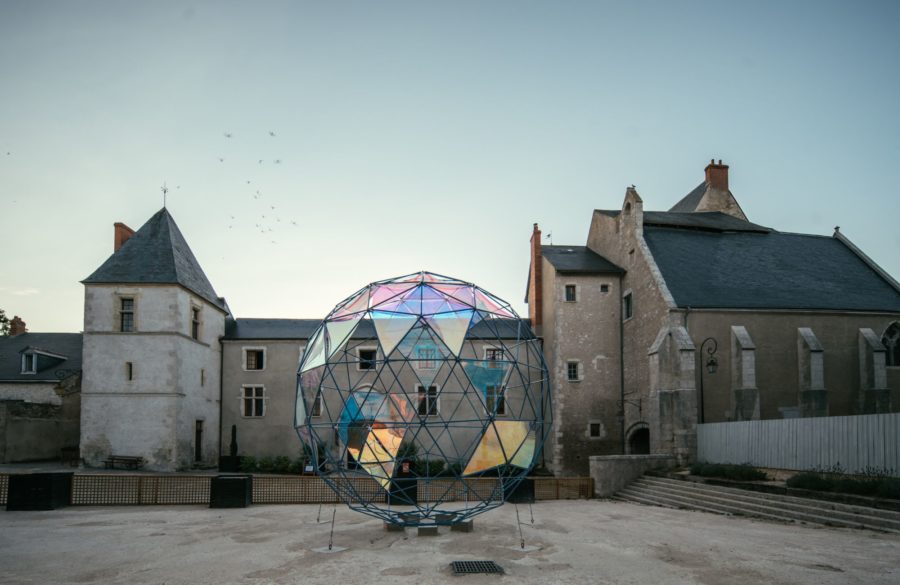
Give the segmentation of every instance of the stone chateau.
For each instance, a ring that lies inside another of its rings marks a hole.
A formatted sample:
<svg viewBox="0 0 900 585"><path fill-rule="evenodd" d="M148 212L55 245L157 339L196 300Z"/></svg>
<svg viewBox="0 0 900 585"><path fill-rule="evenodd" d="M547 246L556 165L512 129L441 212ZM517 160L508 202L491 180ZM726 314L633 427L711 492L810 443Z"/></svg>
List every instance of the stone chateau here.
<svg viewBox="0 0 900 585"><path fill-rule="evenodd" d="M537 223L532 230L526 300L531 326L542 339L554 394L554 431L543 455L543 465L559 475L587 475L589 456L622 453L670 453L688 462L696 451L696 425L706 422L856 414L900 411L900 285L836 229L832 236L789 233L750 222L728 186L728 166L713 161L706 167L704 181L667 211L647 211L635 188L627 189L620 210L594 210L585 245L543 246ZM301 454L293 423L297 364L318 319L237 319L209 281L169 212L163 208L136 231L116 222L113 254L85 279L84 333L30 333L18 319L10 337L0 338L0 461L9 462L81 456L87 465L100 466L110 454L143 456L149 469L172 470L215 466L219 455L228 453L232 425L237 425L240 454L258 457ZM360 342L362 365L378 350Z"/></svg>

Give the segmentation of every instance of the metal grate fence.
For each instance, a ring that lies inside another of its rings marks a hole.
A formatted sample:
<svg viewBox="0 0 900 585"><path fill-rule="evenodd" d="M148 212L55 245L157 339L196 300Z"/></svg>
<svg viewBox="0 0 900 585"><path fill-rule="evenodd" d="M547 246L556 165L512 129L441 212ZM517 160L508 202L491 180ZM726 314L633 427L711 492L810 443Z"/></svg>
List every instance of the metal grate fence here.
<svg viewBox="0 0 900 585"><path fill-rule="evenodd" d="M171 475L75 474L72 480L72 505L180 505L209 503L211 476ZM357 493L372 501L385 502L385 491L377 481L367 478L342 479L336 482L341 495L336 494L320 477L298 476L253 476L253 504L295 504L340 503L350 494ZM467 489L471 500L484 500L502 497L499 480L486 478L465 480L435 480L428 484L423 482L418 485L417 496L420 501L437 501L446 491L456 501L464 501ZM536 500L592 498L593 490L593 478L542 478L534 478ZM0 474L0 505L6 505L8 488L8 475Z"/></svg>

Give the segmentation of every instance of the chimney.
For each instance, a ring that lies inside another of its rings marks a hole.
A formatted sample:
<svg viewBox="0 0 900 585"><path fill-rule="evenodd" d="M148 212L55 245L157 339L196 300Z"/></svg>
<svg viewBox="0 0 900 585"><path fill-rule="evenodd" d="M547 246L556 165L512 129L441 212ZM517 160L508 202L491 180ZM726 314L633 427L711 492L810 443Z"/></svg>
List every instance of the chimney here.
<svg viewBox="0 0 900 585"><path fill-rule="evenodd" d="M533 226L533 232L531 238L530 281L528 284L529 290L529 317L531 321L532 328L537 329L542 323L542 264L541 241L541 231L536 222Z"/></svg>
<svg viewBox="0 0 900 585"><path fill-rule="evenodd" d="M135 232L125 224L117 221L114 225L114 252L117 252Z"/></svg>
<svg viewBox="0 0 900 585"><path fill-rule="evenodd" d="M722 191L728 192L729 189L728 176L729 165L723 165L721 159L716 163L715 159L711 159L710 163L705 169L705 173L706 181L710 188Z"/></svg>
<svg viewBox="0 0 900 585"><path fill-rule="evenodd" d="M16 315L9 323L10 328L9 333L10 336L15 336L20 334L27 333L27 329L26 324L20 317Z"/></svg>

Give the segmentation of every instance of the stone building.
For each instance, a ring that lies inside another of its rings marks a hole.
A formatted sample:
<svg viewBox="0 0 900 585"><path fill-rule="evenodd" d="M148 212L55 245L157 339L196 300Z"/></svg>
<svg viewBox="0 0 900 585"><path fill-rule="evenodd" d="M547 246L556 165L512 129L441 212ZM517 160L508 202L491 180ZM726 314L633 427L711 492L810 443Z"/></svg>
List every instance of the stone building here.
<svg viewBox="0 0 900 585"><path fill-rule="evenodd" d="M80 393L81 383L82 335L77 333L29 333L21 319L15 317L10 337L0 337L0 463L59 458L64 449L76 450L79 440Z"/></svg>
<svg viewBox="0 0 900 585"><path fill-rule="evenodd" d="M537 224L532 235L528 293L529 313L538 335L542 335L553 382L558 425L553 438L551 469L561 474L586 473L588 454L668 452L687 462L695 452L696 423L900 411L900 369L896 351L900 328L900 285L836 229L832 237L782 232L750 222L728 186L728 166L713 161L705 168L705 180L667 212L644 211L642 199L634 188L627 189L621 210L594 210L585 246L542 246Z"/></svg>
<svg viewBox="0 0 900 585"><path fill-rule="evenodd" d="M160 210L135 232L123 224L115 224L114 253L84 281L85 297L80 454L88 465L99 466L110 455L143 456L150 469L183 469L195 465L215 465L219 452L221 342L228 310L223 298L218 297L167 209Z"/></svg>

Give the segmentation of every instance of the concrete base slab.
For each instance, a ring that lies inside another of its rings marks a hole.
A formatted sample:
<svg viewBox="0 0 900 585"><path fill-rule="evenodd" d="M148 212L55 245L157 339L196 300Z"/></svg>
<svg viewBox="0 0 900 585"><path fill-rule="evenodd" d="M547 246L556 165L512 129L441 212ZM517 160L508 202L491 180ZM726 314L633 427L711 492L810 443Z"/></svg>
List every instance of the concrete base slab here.
<svg viewBox="0 0 900 585"><path fill-rule="evenodd" d="M439 536L438 526L419 526L417 532L418 536Z"/></svg>
<svg viewBox="0 0 900 585"><path fill-rule="evenodd" d="M385 531L390 532L405 532L405 526L400 524L396 524L388 522L384 522L384 527Z"/></svg>
<svg viewBox="0 0 900 585"><path fill-rule="evenodd" d="M543 548L540 546L530 545L526 545L523 547L519 545L508 548L511 550L528 553L531 552L539 551Z"/></svg>
<svg viewBox="0 0 900 585"><path fill-rule="evenodd" d="M474 529L473 520L469 520L463 522L451 525L451 531L456 532L471 533Z"/></svg>

